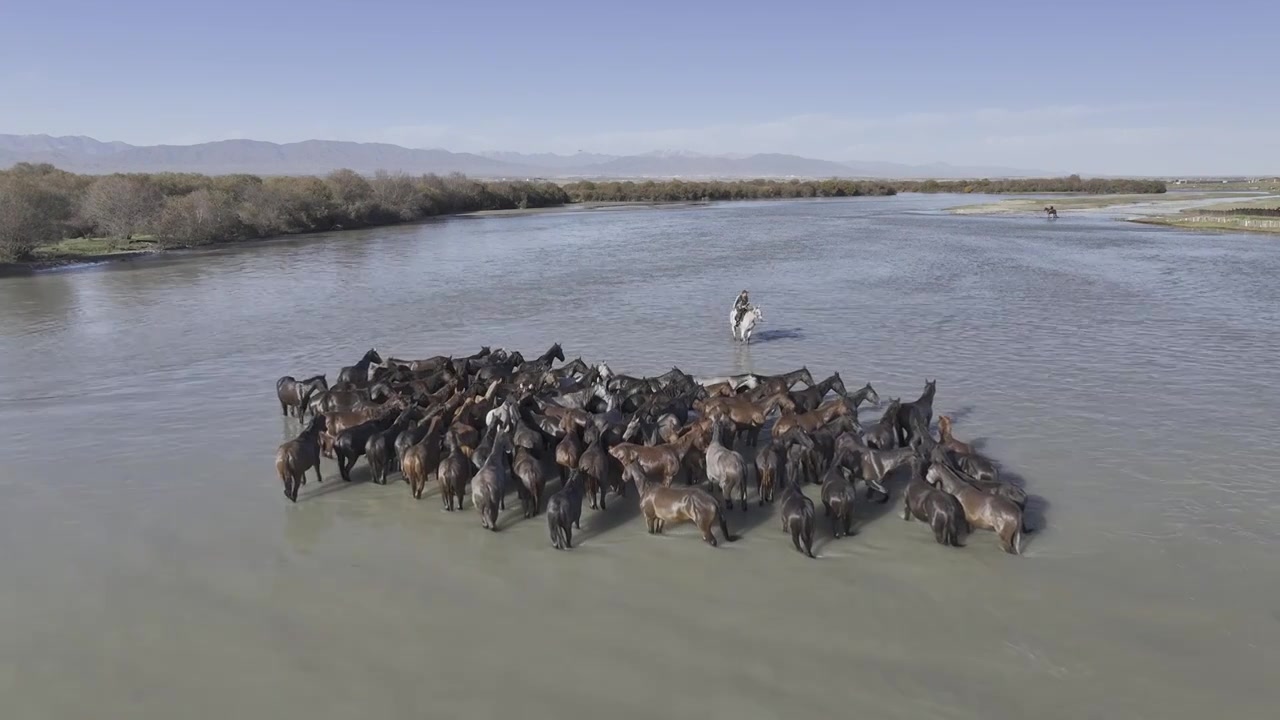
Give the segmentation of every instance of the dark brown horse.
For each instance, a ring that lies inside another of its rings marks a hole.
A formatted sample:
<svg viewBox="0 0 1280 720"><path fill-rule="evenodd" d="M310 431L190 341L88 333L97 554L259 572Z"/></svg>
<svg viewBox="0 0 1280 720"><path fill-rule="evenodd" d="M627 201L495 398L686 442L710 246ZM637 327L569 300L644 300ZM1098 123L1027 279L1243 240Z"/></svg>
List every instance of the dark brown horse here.
<svg viewBox="0 0 1280 720"><path fill-rule="evenodd" d="M837 539L852 534L852 525L856 495L849 469L839 462L835 462L825 473L821 489L821 499L824 506L824 516L831 518L833 537Z"/></svg>
<svg viewBox="0 0 1280 720"><path fill-rule="evenodd" d="M815 522L815 510L813 501L804 494L796 483L788 481L784 488L781 507L782 530L790 535L795 549L810 558L815 558L812 548Z"/></svg>
<svg viewBox="0 0 1280 720"><path fill-rule="evenodd" d="M297 380L291 376L285 376L279 379L276 384L277 396L280 403L283 415L288 416L291 408L294 412L295 417L301 419L310 396L317 391L329 390L325 374L321 374L302 380Z"/></svg>
<svg viewBox="0 0 1280 720"><path fill-rule="evenodd" d="M911 420L913 416L918 416L923 420L923 424L926 429L932 421L933 403L936 392L936 380L928 380L921 395L917 400L907 403L901 403L899 407L897 427L899 434L899 445L906 448L916 434Z"/></svg>
<svg viewBox="0 0 1280 720"><path fill-rule="evenodd" d="M838 372L835 373L814 385L797 391L791 391L789 395L794 405L793 412L797 410L801 412L810 411L817 408L828 392L834 392L841 397L847 395L847 390Z"/></svg>
<svg viewBox="0 0 1280 720"><path fill-rule="evenodd" d="M873 427L866 432L864 439L866 446L881 450L895 449L898 445L897 438L897 424L901 404L900 399L892 399L882 417Z"/></svg>
<svg viewBox="0 0 1280 720"><path fill-rule="evenodd" d="M300 486L306 483L305 472L314 467L318 482L322 482L320 463L320 436L325 427L325 418L321 414L313 417L298 436L280 446L276 455L276 469L284 487L284 493L287 498L296 503Z"/></svg>
<svg viewBox="0 0 1280 720"><path fill-rule="evenodd" d="M937 543L945 546L962 547L962 540L970 531L963 506L957 498L930 485L925 479L923 461L918 457L912 459L912 476L905 490L902 517L904 521L910 521L913 517L930 525Z"/></svg>
<svg viewBox="0 0 1280 720"><path fill-rule="evenodd" d="M577 469L581 471L586 477L585 485L591 508L606 510L606 495L609 489L615 489L619 495L625 496L625 485L623 485L621 463L609 453L608 434L600 432L593 426L587 429L588 445L580 457Z"/></svg>
<svg viewBox="0 0 1280 720"><path fill-rule="evenodd" d="M511 483L510 460L511 444L509 431L503 430L497 433L493 441L492 448L486 459L472 479L472 496L473 504L481 516L482 527L496 532L499 509Z"/></svg>
<svg viewBox="0 0 1280 720"><path fill-rule="evenodd" d="M524 446L517 446L512 467L513 473L520 483L522 505L525 518L532 518L541 511L542 500L546 485L555 476L554 472L542 458Z"/></svg>
<svg viewBox="0 0 1280 720"><path fill-rule="evenodd" d="M552 546L560 550L572 548L573 527L581 528L580 524L583 494L583 475L575 469L570 472L563 488L549 499L546 512L547 519Z"/></svg>
<svg viewBox="0 0 1280 720"><path fill-rule="evenodd" d="M363 387L369 384L369 366L375 363L380 364L384 361L374 348L370 348L358 362L351 366L343 367L337 377L336 384L358 387Z"/></svg>

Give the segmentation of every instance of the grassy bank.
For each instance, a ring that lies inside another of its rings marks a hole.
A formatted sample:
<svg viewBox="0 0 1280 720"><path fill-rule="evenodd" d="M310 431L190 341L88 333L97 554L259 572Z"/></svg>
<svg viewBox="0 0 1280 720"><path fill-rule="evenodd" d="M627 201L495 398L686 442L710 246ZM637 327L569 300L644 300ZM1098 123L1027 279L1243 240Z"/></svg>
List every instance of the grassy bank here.
<svg viewBox="0 0 1280 720"><path fill-rule="evenodd" d="M1129 218L1134 222L1200 230L1221 230L1272 233L1280 233L1280 195L1274 195L1203 205L1192 208L1183 208L1181 212ZM1272 188L1273 192L1280 191L1280 188Z"/></svg>
<svg viewBox="0 0 1280 720"><path fill-rule="evenodd" d="M1244 216L1232 216L1193 214L1180 214L1177 215L1136 217L1127 219L1136 223L1169 226L1183 229L1275 233L1280 233L1280 218L1263 218Z"/></svg>

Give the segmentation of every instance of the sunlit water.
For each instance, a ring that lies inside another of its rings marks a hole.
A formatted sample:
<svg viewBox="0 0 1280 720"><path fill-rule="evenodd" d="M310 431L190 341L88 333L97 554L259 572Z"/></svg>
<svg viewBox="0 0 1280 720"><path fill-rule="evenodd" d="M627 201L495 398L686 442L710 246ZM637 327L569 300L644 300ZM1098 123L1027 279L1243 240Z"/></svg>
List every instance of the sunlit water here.
<svg viewBox="0 0 1280 720"><path fill-rule="evenodd" d="M1280 324L1280 247L1274 237L1184 232L1124 224L1100 215L982 218L943 214L959 197L903 197L471 218L252 245L216 253L0 281L0 697L10 718L682 717L1069 718L1272 717L1280 655L1280 493L1276 485ZM833 542L822 522L817 562L794 553L771 508L729 518L742 541L712 550L689 529L648 537L630 499L585 516L581 547L563 554L549 548L544 518L525 522L512 502L497 535L481 531L476 513L444 514L435 495L415 502L404 485L343 484L326 460L324 485L308 484L297 506L287 503L273 469L274 448L297 429L279 416L272 383L283 374L335 373L371 346L404 358L474 351L481 343L539 353L556 340L574 355L632 373L782 371L806 364L818 377L839 369L850 387L871 381L883 397L916 398L926 378L938 379L937 409L1028 485L1037 525L1023 558L1003 555L991 533L976 533L963 551L940 548L923 525L898 519L899 503L862 509L859 535ZM727 308L743 286L766 313L757 344L745 349L728 340Z"/></svg>

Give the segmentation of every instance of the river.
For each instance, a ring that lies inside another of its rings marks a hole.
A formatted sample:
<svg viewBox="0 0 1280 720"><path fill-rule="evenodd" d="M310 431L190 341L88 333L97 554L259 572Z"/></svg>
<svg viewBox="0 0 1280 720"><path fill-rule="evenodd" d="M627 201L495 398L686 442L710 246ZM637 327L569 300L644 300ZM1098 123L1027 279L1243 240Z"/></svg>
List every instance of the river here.
<svg viewBox="0 0 1280 720"><path fill-rule="evenodd" d="M8 718L247 718L466 717L760 718L858 716L878 718L1263 718L1275 713L1280 652L1280 491L1278 484L1280 245L1267 235L1201 234L1117 222L1105 213L1064 213L1062 218L948 216L942 208L982 199L907 195L890 198L765 202L471 218L251 244L221 251L0 280L0 695ZM806 364L817 377L839 369L851 389L870 380L883 397L916 398L926 378L938 379L936 410L1027 484L1036 526L1022 558L1002 554L992 533L977 532L962 551L938 547L923 524L901 522L898 504L862 508L857 536L833 542L821 521L816 562L794 553L771 508L729 518L741 541L712 550L689 528L650 538L629 500L584 513L581 547L562 554L549 548L544 518L525 521L511 502L500 533L483 532L475 512L444 514L434 493L414 502L404 484L342 483L330 461L293 506L282 495L272 453L297 427L280 417L272 383L283 374L335 373L372 346L401 358L472 352L483 343L538 354L556 340L567 352L627 373L782 371ZM766 314L757 343L746 349L727 339L727 308L744 286Z"/></svg>

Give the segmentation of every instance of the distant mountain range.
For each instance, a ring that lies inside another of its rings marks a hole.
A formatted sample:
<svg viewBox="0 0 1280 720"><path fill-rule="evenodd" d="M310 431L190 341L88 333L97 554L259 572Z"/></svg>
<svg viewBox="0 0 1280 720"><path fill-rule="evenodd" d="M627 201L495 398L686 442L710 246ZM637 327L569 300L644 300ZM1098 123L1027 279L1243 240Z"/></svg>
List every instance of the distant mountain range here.
<svg viewBox="0 0 1280 720"><path fill-rule="evenodd" d="M366 174L381 170L416 174L457 172L479 178L630 179L654 178L725 179L795 177L804 178L844 177L849 178L940 179L1044 176L1045 172L1003 167L968 167L943 164L911 165L883 162L837 162L785 154L709 155L677 151L661 151L637 155L619 156L580 152L574 155L526 154L516 152L456 153L440 149L413 149L391 144L316 140L285 144L239 139L188 145L137 146L119 142L103 142L84 136L0 135L0 169L21 162L49 163L69 171L96 174L119 172L195 172L209 174L250 173L262 175L322 174L345 167Z"/></svg>

